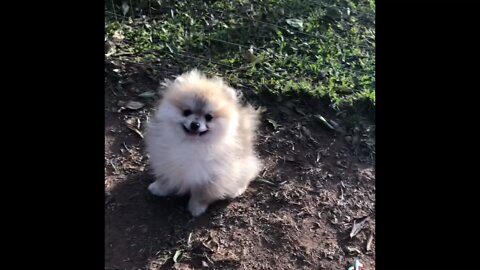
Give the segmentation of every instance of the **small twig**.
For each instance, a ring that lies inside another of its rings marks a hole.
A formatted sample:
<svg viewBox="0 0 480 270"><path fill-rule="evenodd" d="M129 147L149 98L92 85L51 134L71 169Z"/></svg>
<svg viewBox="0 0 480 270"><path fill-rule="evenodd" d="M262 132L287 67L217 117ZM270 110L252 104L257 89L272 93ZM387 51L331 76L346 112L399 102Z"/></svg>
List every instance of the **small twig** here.
<svg viewBox="0 0 480 270"><path fill-rule="evenodd" d="M366 224L369 220L369 216L367 216L363 218L357 223L357 222L355 219L354 222L352 229L350 233L350 238L352 238L356 235L364 228Z"/></svg>
<svg viewBox="0 0 480 270"><path fill-rule="evenodd" d="M272 155L274 155L276 154L268 150L264 149L262 149L263 151Z"/></svg>
<svg viewBox="0 0 480 270"><path fill-rule="evenodd" d="M276 184L265 179L259 178L254 182L257 182L262 183L272 186L277 186Z"/></svg>
<svg viewBox="0 0 480 270"><path fill-rule="evenodd" d="M134 53L130 52L122 51L124 52L114 53L109 56L127 56L134 55Z"/></svg>
<svg viewBox="0 0 480 270"><path fill-rule="evenodd" d="M191 242L192 232L191 232L188 237L187 241L187 245L190 246Z"/></svg>
<svg viewBox="0 0 480 270"><path fill-rule="evenodd" d="M126 145L124 141L123 144L123 145L126 150L130 152L130 150Z"/></svg>
<svg viewBox="0 0 480 270"><path fill-rule="evenodd" d="M143 139L144 137L142 133L136 128L130 125L127 125L128 128L133 131Z"/></svg>
<svg viewBox="0 0 480 270"><path fill-rule="evenodd" d="M112 160L110 160L110 163L114 170L115 171L117 171L117 169L115 165L114 165Z"/></svg>
<svg viewBox="0 0 480 270"><path fill-rule="evenodd" d="M371 232L367 241L366 250L369 251L371 250L371 247L373 239L373 232Z"/></svg>

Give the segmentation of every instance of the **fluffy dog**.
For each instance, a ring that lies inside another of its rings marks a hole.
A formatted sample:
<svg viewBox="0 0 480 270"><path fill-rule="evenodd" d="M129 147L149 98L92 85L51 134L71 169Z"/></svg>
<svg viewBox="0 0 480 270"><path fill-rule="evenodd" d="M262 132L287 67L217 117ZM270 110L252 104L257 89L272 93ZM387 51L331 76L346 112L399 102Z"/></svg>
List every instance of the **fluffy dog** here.
<svg viewBox="0 0 480 270"><path fill-rule="evenodd" d="M236 91L218 78L208 78L195 69L178 77L173 81L167 81L164 85L166 89L157 111L147 125L145 134L146 150L150 157L150 164L157 180L147 187L152 194L159 196L190 194L188 209L193 216L198 216L205 212L209 204L215 201L239 196L245 191L249 184L257 175L262 167L262 163L256 154L253 146L258 122L258 113L250 106L241 106Z"/></svg>

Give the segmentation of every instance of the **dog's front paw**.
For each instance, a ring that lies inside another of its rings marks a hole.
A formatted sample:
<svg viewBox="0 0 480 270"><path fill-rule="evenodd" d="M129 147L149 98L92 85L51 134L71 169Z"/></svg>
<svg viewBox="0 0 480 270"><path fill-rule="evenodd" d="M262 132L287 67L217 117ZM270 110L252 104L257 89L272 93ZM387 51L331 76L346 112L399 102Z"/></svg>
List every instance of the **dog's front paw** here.
<svg viewBox="0 0 480 270"><path fill-rule="evenodd" d="M208 204L201 203L195 200L190 199L188 205L188 209L192 216L197 217L204 213L207 209L208 208Z"/></svg>
<svg viewBox="0 0 480 270"><path fill-rule="evenodd" d="M162 186L158 181L155 181L148 186L148 191L149 189L150 193L156 196L160 196L161 197L166 196L169 194L168 190L167 190L164 188Z"/></svg>
<svg viewBox="0 0 480 270"><path fill-rule="evenodd" d="M243 194L246 190L248 186L246 186L239 188L233 195L231 198L232 198L232 199L237 197Z"/></svg>

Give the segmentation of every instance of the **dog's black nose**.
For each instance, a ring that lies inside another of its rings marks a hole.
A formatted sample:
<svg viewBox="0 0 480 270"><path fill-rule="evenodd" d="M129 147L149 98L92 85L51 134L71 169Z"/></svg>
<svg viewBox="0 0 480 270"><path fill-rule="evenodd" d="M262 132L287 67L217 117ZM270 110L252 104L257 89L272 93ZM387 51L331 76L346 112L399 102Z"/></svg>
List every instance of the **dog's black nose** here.
<svg viewBox="0 0 480 270"><path fill-rule="evenodd" d="M192 122L190 126L190 128L192 131L196 131L200 128L200 124L197 122Z"/></svg>

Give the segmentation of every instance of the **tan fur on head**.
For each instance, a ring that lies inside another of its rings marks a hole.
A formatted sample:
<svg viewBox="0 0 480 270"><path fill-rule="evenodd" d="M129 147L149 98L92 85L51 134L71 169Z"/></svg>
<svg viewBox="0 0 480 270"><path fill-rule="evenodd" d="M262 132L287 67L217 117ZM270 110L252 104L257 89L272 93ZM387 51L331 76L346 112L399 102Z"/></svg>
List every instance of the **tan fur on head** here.
<svg viewBox="0 0 480 270"><path fill-rule="evenodd" d="M250 106L244 107L240 105L235 90L218 78L208 78L196 70L194 70L165 83L166 91L160 104L152 120L148 123L145 136L147 151L150 156L150 163L157 180L149 186L149 190L155 195L164 196L171 194L191 194L188 209L195 216L202 214L212 202L227 198L233 198L242 194L261 169L262 163L257 157L253 147L258 120L257 112Z"/></svg>

